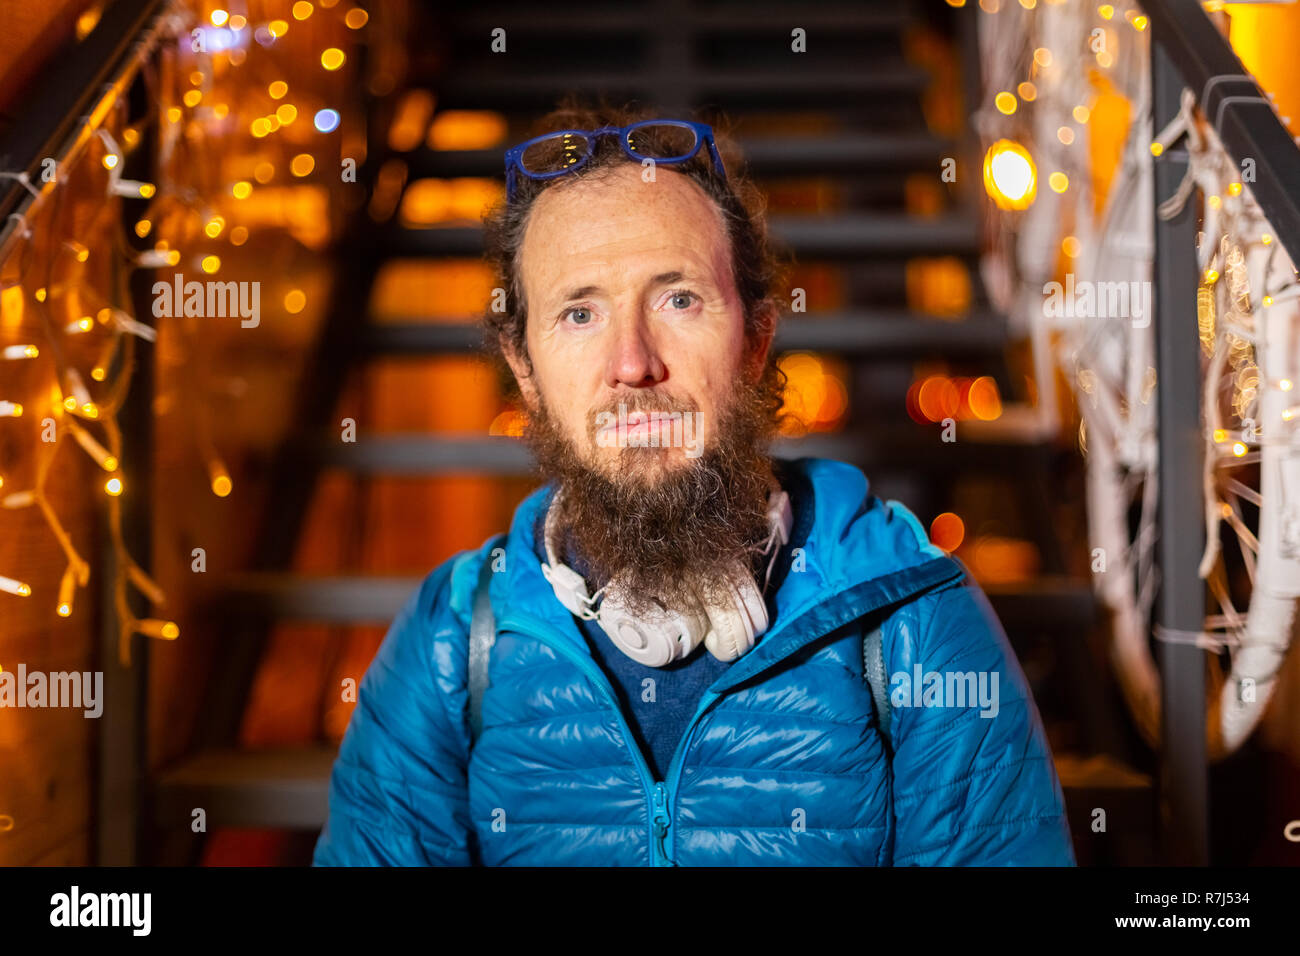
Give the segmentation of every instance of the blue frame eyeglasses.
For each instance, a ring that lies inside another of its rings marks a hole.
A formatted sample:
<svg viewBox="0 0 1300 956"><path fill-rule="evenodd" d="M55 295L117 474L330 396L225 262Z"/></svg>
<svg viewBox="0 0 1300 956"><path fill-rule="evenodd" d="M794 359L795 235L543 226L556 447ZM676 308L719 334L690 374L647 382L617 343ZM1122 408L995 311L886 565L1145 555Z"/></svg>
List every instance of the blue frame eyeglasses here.
<svg viewBox="0 0 1300 956"><path fill-rule="evenodd" d="M726 181L725 169L717 149L712 128L707 124L681 120L656 119L642 121L621 127L607 126L592 130L559 130L530 139L505 151L507 202L514 202L518 174L536 180L550 180L582 168L591 159L598 137L605 135L615 135L624 152L637 163L649 159L656 163L673 164L686 162L696 156L702 146L707 145L715 169L721 180ZM653 137L644 137L651 141L639 150L634 135L637 131L651 127L669 127L676 132L660 131L670 143L654 144ZM689 145L682 131L688 131L692 134ZM539 161L538 157L546 157L545 161Z"/></svg>

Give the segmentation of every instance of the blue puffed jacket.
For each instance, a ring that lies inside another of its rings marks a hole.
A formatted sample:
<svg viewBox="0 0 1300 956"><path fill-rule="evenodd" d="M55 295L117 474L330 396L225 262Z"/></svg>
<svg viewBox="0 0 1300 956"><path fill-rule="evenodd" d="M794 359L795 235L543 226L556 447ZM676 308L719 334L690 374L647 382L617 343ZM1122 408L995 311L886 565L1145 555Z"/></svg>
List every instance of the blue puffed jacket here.
<svg viewBox="0 0 1300 956"><path fill-rule="evenodd" d="M916 517L901 504L876 498L858 468L824 458L785 463L796 518L776 593L768 595L771 628L706 691L675 752L665 781L653 779L614 693L572 617L543 578L534 548L534 528L553 491L545 485L519 505L509 532L432 570L395 620L364 678L331 778L328 821L315 847L314 865L1074 865L1062 793L1037 709L1003 630L985 596L959 563L931 544ZM498 627L482 709L483 735L471 744L467 687L468 629L477 575L484 560L497 561L488 590ZM882 735L864 673L863 635L873 623L881 623L884 664L890 676L890 743ZM947 674L981 674L997 696L996 708L960 700Z"/></svg>

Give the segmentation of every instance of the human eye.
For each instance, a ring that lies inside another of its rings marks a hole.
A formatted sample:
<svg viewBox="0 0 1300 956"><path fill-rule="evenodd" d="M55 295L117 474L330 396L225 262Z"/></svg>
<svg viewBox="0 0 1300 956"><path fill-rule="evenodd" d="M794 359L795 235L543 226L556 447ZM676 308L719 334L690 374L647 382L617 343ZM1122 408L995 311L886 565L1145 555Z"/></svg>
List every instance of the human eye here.
<svg viewBox="0 0 1300 956"><path fill-rule="evenodd" d="M681 289L668 292L664 301L666 306L678 311L684 311L691 308L698 302L702 301L700 296L690 290Z"/></svg>
<svg viewBox="0 0 1300 956"><path fill-rule="evenodd" d="M594 312L589 306L575 306L564 310L560 316L561 321L574 326L585 327L594 324L596 317Z"/></svg>

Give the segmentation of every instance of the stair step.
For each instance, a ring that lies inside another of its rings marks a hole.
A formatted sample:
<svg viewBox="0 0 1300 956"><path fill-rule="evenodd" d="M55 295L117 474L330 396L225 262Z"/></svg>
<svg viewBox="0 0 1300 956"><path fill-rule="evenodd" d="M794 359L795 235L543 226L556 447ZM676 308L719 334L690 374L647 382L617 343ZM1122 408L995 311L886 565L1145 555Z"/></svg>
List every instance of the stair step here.
<svg viewBox="0 0 1300 956"><path fill-rule="evenodd" d="M787 246L800 259L847 260L884 257L899 258L956 254L973 256L979 249L979 228L976 219L963 215L950 215L933 218L920 218L902 214L850 214L828 216L770 216L768 222L770 234L777 243ZM441 226L421 229L393 229L381 240L390 256L479 257L483 252L483 232L481 226Z"/></svg>
<svg viewBox="0 0 1300 956"><path fill-rule="evenodd" d="M1030 632L1047 628L1054 633L1064 631L1074 634L1086 633L1099 619L1100 605L1089 580L1062 575L1042 575L1035 578L1030 586L1023 582L1005 583L989 582L981 586L1007 632Z"/></svg>
<svg viewBox="0 0 1300 956"><path fill-rule="evenodd" d="M880 426L865 434L815 434L802 438L777 439L771 447L777 458L817 457L853 463L868 474L929 472L952 473L965 469L1002 475L1039 464L1060 451L1053 441L941 441L938 427L906 426ZM302 440L302 454L315 453L324 464L367 474L419 476L450 474L524 477L535 473L531 453L521 440L502 436L438 436L421 432L384 434L354 442Z"/></svg>
<svg viewBox="0 0 1300 956"><path fill-rule="evenodd" d="M781 319L774 346L779 351L830 351L862 358L883 359L940 353L947 357L1000 355L1007 344L1005 324L1000 316L983 312L948 320L917 315L903 310L866 310L862 311L811 314ZM482 349L482 327L474 322L384 321L372 321L363 335L363 346L372 353L386 355L409 355L470 352Z"/></svg>
<svg viewBox="0 0 1300 956"><path fill-rule="evenodd" d="M245 614L260 614L282 620L346 625L388 625L421 584L422 576L384 576L354 575L319 576L284 573L249 573L225 576L216 582L223 608ZM1048 619L1055 630L1075 630L1090 623L1095 614L1095 604L1088 583L1049 575L1022 582L984 586L991 605L1007 632L1035 629Z"/></svg>
<svg viewBox="0 0 1300 956"><path fill-rule="evenodd" d="M225 750L199 754L162 773L155 782L154 799L155 820L161 827L190 821L193 808L202 807L206 811L209 830L217 826L258 827L319 830L327 820L329 779L336 753L333 748L311 747L253 751ZM1106 755L1056 754L1053 758L1068 804L1084 804L1104 795L1142 798L1151 794L1154 783L1149 775L1143 774Z"/></svg>
<svg viewBox="0 0 1300 956"><path fill-rule="evenodd" d="M942 442L937 425L927 428L916 425L874 427L867 433L814 434L803 438L778 439L771 448L777 458L819 457L848 462L871 474L956 473L964 469L996 474L1015 474L1017 470L1043 464L1060 451L1052 441L962 441L958 422L958 442ZM524 477L535 473L531 454L522 440L501 436L441 436L418 432L384 434L354 442L300 440L301 455L315 454L323 464L371 475L433 476L447 474Z"/></svg>
<svg viewBox="0 0 1300 956"><path fill-rule="evenodd" d="M234 611L241 615L260 615L299 622L362 625L389 623L423 580L418 576L344 575L300 575L287 572L247 572L223 576L216 581L216 591L221 597L220 607L227 613Z"/></svg>
<svg viewBox="0 0 1300 956"><path fill-rule="evenodd" d="M868 173L889 170L911 171L937 165L941 157L952 154L956 147L951 141L928 133L903 131L868 135L849 134L832 138L790 137L740 140L739 144L750 174L759 177L842 174L860 176ZM411 180L428 177L490 177L503 175L503 148L457 151L439 151L422 148L405 156Z"/></svg>
<svg viewBox="0 0 1300 956"><path fill-rule="evenodd" d="M680 76L677 86L688 97L728 110L745 105L760 105L767 110L798 106L825 109L840 105L860 105L864 100L921 94L932 80L928 71L904 61L890 59L850 72L817 67L800 72L787 64L784 69L699 71ZM509 73L502 69L473 68L448 74L439 85L440 109L496 109L514 112L551 108L562 96L576 89L618 98L651 102L657 97L657 81L649 71L573 72L559 70Z"/></svg>
<svg viewBox="0 0 1300 956"><path fill-rule="evenodd" d="M153 782L153 810L155 822L161 827L189 826L193 808L204 808L209 832L217 827L262 827L313 830L323 826L327 818L329 776L336 753L334 747L312 746L249 751L219 750L199 753L161 772Z"/></svg>
<svg viewBox="0 0 1300 956"><path fill-rule="evenodd" d="M713 30L756 32L761 31L781 31L786 37L795 25L808 30L844 30L890 32L900 30L909 22L906 10L898 7L868 7L860 3L838 5L822 3L794 14L782 6L769 7L761 4L728 2L711 4L707 8L685 7L682 17L673 22L673 33L684 38L692 33ZM575 34L598 32L642 32L662 27L663 10L653 5L634 5L623 8L595 8L567 9L523 4L514 9L492 5L489 12L469 12L457 16L450 25L461 31L488 34L496 27L503 27L507 32Z"/></svg>
<svg viewBox="0 0 1300 956"><path fill-rule="evenodd" d="M1151 791L1154 786L1151 776L1140 772L1107 754L1084 755L1068 753L1054 754L1054 764L1064 790L1081 793L1112 792L1119 791L1134 792Z"/></svg>

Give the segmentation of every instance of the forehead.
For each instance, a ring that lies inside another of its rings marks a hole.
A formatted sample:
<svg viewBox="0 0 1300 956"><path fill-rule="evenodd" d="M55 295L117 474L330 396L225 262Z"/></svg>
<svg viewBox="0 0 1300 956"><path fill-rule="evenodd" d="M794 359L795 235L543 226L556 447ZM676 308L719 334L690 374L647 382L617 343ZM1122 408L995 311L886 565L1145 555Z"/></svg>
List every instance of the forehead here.
<svg viewBox="0 0 1300 956"><path fill-rule="evenodd" d="M640 167L625 164L563 186L547 189L534 202L520 251L520 274L532 298L559 294L559 286L581 277L595 284L601 281L593 272L612 271L626 277L655 274L669 269L691 269L708 272L718 282L730 276L729 246L719 209L699 185L685 175L662 168L656 169L656 182L643 182Z"/></svg>

